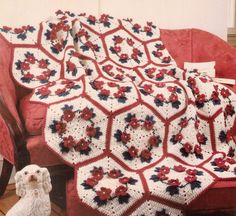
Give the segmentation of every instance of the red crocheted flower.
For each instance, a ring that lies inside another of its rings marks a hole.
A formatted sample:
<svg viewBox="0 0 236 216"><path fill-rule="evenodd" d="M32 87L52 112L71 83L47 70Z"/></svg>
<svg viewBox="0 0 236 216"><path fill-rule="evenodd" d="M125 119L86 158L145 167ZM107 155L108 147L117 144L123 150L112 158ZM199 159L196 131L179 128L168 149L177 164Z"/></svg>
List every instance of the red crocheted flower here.
<svg viewBox="0 0 236 216"><path fill-rule="evenodd" d="M134 45L134 41L130 38L127 38L126 41L129 46L133 46Z"/></svg>
<svg viewBox="0 0 236 216"><path fill-rule="evenodd" d="M164 57L162 61L164 63L170 63L171 59L169 55L168 57Z"/></svg>
<svg viewBox="0 0 236 216"><path fill-rule="evenodd" d="M103 88L104 82L102 81L94 81L93 84L95 88L95 89L99 90Z"/></svg>
<svg viewBox="0 0 236 216"><path fill-rule="evenodd" d="M123 38L119 36L115 36L113 39L115 43L115 44L119 44L123 42L124 38Z"/></svg>
<svg viewBox="0 0 236 216"><path fill-rule="evenodd" d="M171 179L168 181L168 185L177 187L181 184L179 180L180 179Z"/></svg>
<svg viewBox="0 0 236 216"><path fill-rule="evenodd" d="M76 151L84 151L88 149L89 147L89 142L82 138L83 139L81 139L77 142L77 146L75 148Z"/></svg>
<svg viewBox="0 0 236 216"><path fill-rule="evenodd" d="M201 94L197 96L196 101L197 102L200 104L203 104L204 103L206 99L206 95L202 94Z"/></svg>
<svg viewBox="0 0 236 216"><path fill-rule="evenodd" d="M141 25L140 25L136 23L136 24L133 25L133 28L138 29L142 28L141 27Z"/></svg>
<svg viewBox="0 0 236 216"><path fill-rule="evenodd" d="M123 91L119 91L113 94L115 98L120 98L125 97L125 93Z"/></svg>
<svg viewBox="0 0 236 216"><path fill-rule="evenodd" d="M148 94L150 94L154 92L153 88L152 90L152 85L145 84L143 87L144 92Z"/></svg>
<svg viewBox="0 0 236 216"><path fill-rule="evenodd" d="M127 184L130 180L130 178L128 177L123 177L119 179L119 182L123 184Z"/></svg>
<svg viewBox="0 0 236 216"><path fill-rule="evenodd" d="M188 123L188 119L187 118L183 118L182 120L181 118L181 122L179 124L181 128L183 128L187 127Z"/></svg>
<svg viewBox="0 0 236 216"><path fill-rule="evenodd" d="M31 69L30 68L30 64L28 63L22 62L20 65L20 69L24 71L27 70Z"/></svg>
<svg viewBox="0 0 236 216"><path fill-rule="evenodd" d="M224 97L222 98L226 98L230 96L231 94L229 90L224 88L222 89L221 90L221 95Z"/></svg>
<svg viewBox="0 0 236 216"><path fill-rule="evenodd" d="M64 110L63 113L63 119L67 122L69 122L73 120L75 116L75 112L71 111L73 110L67 109L69 110Z"/></svg>
<svg viewBox="0 0 236 216"><path fill-rule="evenodd" d="M191 176L193 175L185 177L185 181L189 183L191 183L197 180L197 177L195 176Z"/></svg>
<svg viewBox="0 0 236 216"><path fill-rule="evenodd" d="M197 141L201 144L205 144L206 142L206 138L204 134L198 132L196 136L197 137Z"/></svg>
<svg viewBox="0 0 236 216"><path fill-rule="evenodd" d="M189 169L185 172L189 175L191 175L195 176L197 174L197 170L195 169Z"/></svg>
<svg viewBox="0 0 236 216"><path fill-rule="evenodd" d="M234 107L230 104L228 104L225 108L225 113L226 115L230 115L231 116L235 114L235 112Z"/></svg>
<svg viewBox="0 0 236 216"><path fill-rule="evenodd" d="M90 186L93 187L98 184L98 180L97 179L93 177L94 178L87 178L89 179L85 180L85 184Z"/></svg>
<svg viewBox="0 0 236 216"><path fill-rule="evenodd" d="M202 150L200 146L199 145L195 145L194 150L194 152L198 155L202 155Z"/></svg>
<svg viewBox="0 0 236 216"><path fill-rule="evenodd" d="M120 177L121 175L121 171L116 169L111 170L108 174L108 176L115 179Z"/></svg>
<svg viewBox="0 0 236 216"><path fill-rule="evenodd" d="M129 121L129 125L133 128L136 129L140 126L139 121L137 118L131 118L130 123Z"/></svg>
<svg viewBox="0 0 236 216"><path fill-rule="evenodd" d="M162 166L159 171L159 173L165 174L169 174L170 170L170 168L165 166Z"/></svg>
<svg viewBox="0 0 236 216"><path fill-rule="evenodd" d="M75 143L76 143L73 137L71 136L67 136L69 137L64 137L63 139L63 143L64 147L71 149L73 146L74 148Z"/></svg>
<svg viewBox="0 0 236 216"><path fill-rule="evenodd" d="M138 153L138 149L133 146L131 146L128 150L129 155L133 158L137 157Z"/></svg>
<svg viewBox="0 0 236 216"><path fill-rule="evenodd" d="M120 55L120 59L123 60L127 60L128 59L128 55L123 53L123 54Z"/></svg>
<svg viewBox="0 0 236 216"><path fill-rule="evenodd" d="M47 87L43 87L38 90L38 91L40 95L44 96L48 96L51 92Z"/></svg>
<svg viewBox="0 0 236 216"><path fill-rule="evenodd" d="M180 142L183 138L183 135L181 133L177 133L175 136L175 140L176 142Z"/></svg>
<svg viewBox="0 0 236 216"><path fill-rule="evenodd" d="M117 53L121 52L121 47L119 46L115 46L114 45L113 50Z"/></svg>
<svg viewBox="0 0 236 216"><path fill-rule="evenodd" d="M91 137L95 137L96 133L96 128L95 128L92 126L87 126L86 128L86 132L87 136Z"/></svg>
<svg viewBox="0 0 236 216"><path fill-rule="evenodd" d="M100 18L99 17L99 21L102 23L105 23L109 21L109 15L105 14L102 14Z"/></svg>
<svg viewBox="0 0 236 216"><path fill-rule="evenodd" d="M152 130L154 125L155 124L151 121L147 120L145 120L143 124L144 128L147 130Z"/></svg>
<svg viewBox="0 0 236 216"><path fill-rule="evenodd" d="M230 163L231 164L235 164L236 162L236 160L232 158L228 157L226 160L226 162Z"/></svg>
<svg viewBox="0 0 236 216"><path fill-rule="evenodd" d="M40 64L38 65L40 69L41 68L47 68L47 64L46 60L42 59L38 62Z"/></svg>
<svg viewBox="0 0 236 216"><path fill-rule="evenodd" d="M115 194L115 195L119 197L120 196L126 196L127 194L127 190L129 189L125 186L121 185L117 188L116 187Z"/></svg>
<svg viewBox="0 0 236 216"><path fill-rule="evenodd" d="M164 98L163 94L157 94L155 98L155 99L160 101L163 102L165 101L165 96Z"/></svg>
<svg viewBox="0 0 236 216"><path fill-rule="evenodd" d="M88 20L94 22L96 22L96 17L91 15L89 15Z"/></svg>
<svg viewBox="0 0 236 216"><path fill-rule="evenodd" d="M85 120L87 121L91 119L93 116L93 112L87 107L85 108L81 111L80 117Z"/></svg>
<svg viewBox="0 0 236 216"><path fill-rule="evenodd" d="M187 169L181 165L177 165L179 166L174 166L174 170L177 172L183 172Z"/></svg>
<svg viewBox="0 0 236 216"><path fill-rule="evenodd" d="M193 147L192 146L190 143L185 143L183 146L184 149L186 153L190 153L191 152Z"/></svg>
<svg viewBox="0 0 236 216"><path fill-rule="evenodd" d="M158 179L161 181L168 180L168 177L163 173L159 172L157 175Z"/></svg>
<svg viewBox="0 0 236 216"><path fill-rule="evenodd" d="M104 201L109 199L111 196L112 190L108 188L102 187L101 186L100 191L96 191L96 193L100 200Z"/></svg>
<svg viewBox="0 0 236 216"><path fill-rule="evenodd" d="M54 92L58 95L60 95L66 92L66 88L61 88L63 89L58 89Z"/></svg>
<svg viewBox="0 0 236 216"><path fill-rule="evenodd" d="M26 61L32 64L36 63L35 62L35 57L32 55L28 55L26 59Z"/></svg>
<svg viewBox="0 0 236 216"><path fill-rule="evenodd" d="M91 172L93 177L97 179L97 180L101 180L103 177L104 173L102 168L94 168L96 169L92 170L92 172Z"/></svg>
<svg viewBox="0 0 236 216"><path fill-rule="evenodd" d="M70 71L74 71L76 69L76 65L72 62L70 61L66 61L67 70Z"/></svg>
<svg viewBox="0 0 236 216"><path fill-rule="evenodd" d="M150 160L151 159L151 155L152 155L150 151L147 149L145 149L141 151L141 155L140 155L142 159L146 161L146 160Z"/></svg>
<svg viewBox="0 0 236 216"><path fill-rule="evenodd" d="M169 97L169 101L171 102L175 102L178 101L178 95L174 93L172 93Z"/></svg>
<svg viewBox="0 0 236 216"><path fill-rule="evenodd" d="M148 141L149 145L151 146L158 147L159 146L160 138L159 136L151 136Z"/></svg>
<svg viewBox="0 0 236 216"><path fill-rule="evenodd" d="M101 89L100 94L100 95L105 96L109 96L110 95L110 91L105 89Z"/></svg>
<svg viewBox="0 0 236 216"><path fill-rule="evenodd" d="M67 127L66 123L61 122L57 122L57 124L55 126L56 130L59 135L64 134L62 133L66 132L66 125Z"/></svg>
<svg viewBox="0 0 236 216"><path fill-rule="evenodd" d="M121 140L124 144L128 143L131 139L131 135L125 132L124 131L121 135Z"/></svg>

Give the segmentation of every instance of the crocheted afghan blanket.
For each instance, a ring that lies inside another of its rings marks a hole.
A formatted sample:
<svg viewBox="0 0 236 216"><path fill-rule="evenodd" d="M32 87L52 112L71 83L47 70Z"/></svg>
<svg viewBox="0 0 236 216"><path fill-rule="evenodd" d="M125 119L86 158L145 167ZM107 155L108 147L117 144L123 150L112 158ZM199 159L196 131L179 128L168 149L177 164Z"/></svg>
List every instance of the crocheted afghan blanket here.
<svg viewBox="0 0 236 216"><path fill-rule="evenodd" d="M232 138L231 132L235 119L235 94L226 86L213 82L211 78L194 71L184 71L178 67L161 40L159 27L149 21L143 27L131 19L117 19L105 14L97 18L90 15L58 11L56 16L42 23L37 27L29 25L14 29L6 26L1 28L1 35L14 46L12 66L12 75L17 82L26 88L32 89L31 103L44 103L48 106L44 131L45 141L52 151L56 152L67 164L74 167L79 200L86 206L95 209L102 215L138 215L142 216L161 215L183 215L183 209L219 179L236 177L236 162L234 158L235 144Z"/></svg>

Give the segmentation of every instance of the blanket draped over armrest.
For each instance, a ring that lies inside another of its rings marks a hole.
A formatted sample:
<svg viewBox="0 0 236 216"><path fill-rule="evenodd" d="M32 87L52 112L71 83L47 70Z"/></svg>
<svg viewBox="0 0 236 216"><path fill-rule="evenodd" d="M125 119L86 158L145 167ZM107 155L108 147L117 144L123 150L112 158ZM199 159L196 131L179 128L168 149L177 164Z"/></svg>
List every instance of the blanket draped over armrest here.
<svg viewBox="0 0 236 216"><path fill-rule="evenodd" d="M14 50L12 58L12 75L19 84L33 90L30 103L42 103L48 106L44 131L44 139L48 146L69 165L75 168L75 181L77 181L77 191L80 202L104 215L183 215L182 210L218 180L236 177L235 144L232 138L232 134L235 118L236 95L226 86L213 82L210 77L202 76L196 71L183 71L178 67L161 40L159 28L153 22L147 22L143 27L131 19L117 19L105 14L97 18L90 15L58 11L56 16L42 23L37 27L28 25L21 28L12 28L5 26L1 28L1 35L10 43Z"/></svg>

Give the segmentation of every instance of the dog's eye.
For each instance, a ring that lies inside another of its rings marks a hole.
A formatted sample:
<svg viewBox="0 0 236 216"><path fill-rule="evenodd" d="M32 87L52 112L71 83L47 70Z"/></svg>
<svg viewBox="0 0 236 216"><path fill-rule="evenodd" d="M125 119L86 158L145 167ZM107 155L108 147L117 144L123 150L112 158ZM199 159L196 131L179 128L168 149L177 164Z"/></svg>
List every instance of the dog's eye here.
<svg viewBox="0 0 236 216"><path fill-rule="evenodd" d="M40 173L40 170L37 170L36 173Z"/></svg>
<svg viewBox="0 0 236 216"><path fill-rule="evenodd" d="M24 175L27 175L29 173L26 171L25 170Z"/></svg>

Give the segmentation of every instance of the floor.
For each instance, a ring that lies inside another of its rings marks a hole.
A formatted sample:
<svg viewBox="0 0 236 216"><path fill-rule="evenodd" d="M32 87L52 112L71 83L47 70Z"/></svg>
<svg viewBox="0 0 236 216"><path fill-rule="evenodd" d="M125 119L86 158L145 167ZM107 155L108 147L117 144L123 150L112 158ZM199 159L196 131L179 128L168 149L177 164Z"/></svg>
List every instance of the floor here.
<svg viewBox="0 0 236 216"><path fill-rule="evenodd" d="M8 185L7 189L4 195L5 196L0 197L0 216L4 216L7 212L18 200L18 198L15 193L15 185L13 184L9 184L11 185ZM52 211L51 216L64 216L66 215L65 211L59 208L59 207L52 203Z"/></svg>

